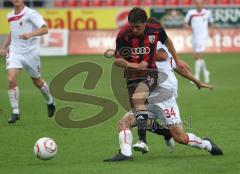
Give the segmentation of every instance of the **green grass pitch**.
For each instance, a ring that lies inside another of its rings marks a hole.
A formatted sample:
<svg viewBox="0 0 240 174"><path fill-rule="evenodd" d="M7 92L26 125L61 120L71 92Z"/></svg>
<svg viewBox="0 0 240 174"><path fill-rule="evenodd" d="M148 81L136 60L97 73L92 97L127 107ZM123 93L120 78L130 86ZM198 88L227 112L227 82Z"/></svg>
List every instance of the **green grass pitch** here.
<svg viewBox="0 0 240 174"><path fill-rule="evenodd" d="M120 105L117 114L110 119L102 123L92 127L83 129L65 129L58 126L53 118L48 118L46 112L46 107L43 98L38 90L32 85L31 80L24 70L18 81L20 89L20 100L21 120L14 125L8 125L7 121L11 112L7 94L7 83L4 59L0 59L0 73L1 73L0 94L0 174L9 174L13 173L24 174L30 173L33 174L48 173L55 174L105 174L142 173L153 174L157 173L166 174L210 174L217 173L228 174L239 173L240 167L239 166L240 158L239 145L240 129L239 125L240 121L240 83L239 76L240 54L207 54L205 58L211 74L211 81L215 86L215 90L212 92L205 90L198 90L186 80L178 76L179 82L179 94L178 103L180 108L181 116L185 123L186 131L195 133L200 136L209 136L224 150L224 156L218 157L213 157L209 153L197 149L193 149L182 145L177 145L174 154L168 154L163 139L155 135L148 133L148 143L151 151L145 155L134 152L134 161L130 162L108 163L103 163L102 160L115 154L118 150L118 134L116 126L117 122L126 111ZM59 73L64 69L79 62L94 62L103 67L103 74L102 78L94 90L84 90L82 86L85 79L85 74L81 74L72 79L66 87L66 91L70 91L94 94L116 101L113 95L110 84L110 69L112 61L101 56L68 56L62 57L42 58L42 72L43 78L49 83ZM35 142L39 137L49 136L54 139L58 146L58 152L55 158L48 161L41 161L34 156L32 150ZM60 108L66 105L70 105L74 107L72 114L73 119L78 120L88 118L100 111L99 107L83 104L57 100L57 107ZM191 55L180 55L193 69L193 60ZM134 142L136 142L136 130L134 130Z"/></svg>

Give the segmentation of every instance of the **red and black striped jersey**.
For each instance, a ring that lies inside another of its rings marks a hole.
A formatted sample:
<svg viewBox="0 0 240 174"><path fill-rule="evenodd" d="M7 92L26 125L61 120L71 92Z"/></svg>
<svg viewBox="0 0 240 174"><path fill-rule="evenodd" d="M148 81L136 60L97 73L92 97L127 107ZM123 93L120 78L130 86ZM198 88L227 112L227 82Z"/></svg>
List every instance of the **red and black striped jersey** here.
<svg viewBox="0 0 240 174"><path fill-rule="evenodd" d="M118 34L116 41L116 48L115 57L118 58L123 58L130 62L137 63L141 63L144 59L148 64L148 69L156 69L156 60L157 42L159 41L164 44L167 39L167 35L164 29L161 25L155 24L151 24L147 23L146 25L144 34L141 36L135 36L132 32L130 26L128 25L121 30Z"/></svg>

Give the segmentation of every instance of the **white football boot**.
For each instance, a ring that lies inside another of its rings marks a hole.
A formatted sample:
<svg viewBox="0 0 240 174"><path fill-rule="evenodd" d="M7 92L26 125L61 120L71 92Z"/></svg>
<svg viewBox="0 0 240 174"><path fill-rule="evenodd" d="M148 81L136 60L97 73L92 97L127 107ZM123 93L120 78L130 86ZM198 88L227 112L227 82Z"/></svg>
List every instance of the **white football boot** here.
<svg viewBox="0 0 240 174"><path fill-rule="evenodd" d="M148 146L147 145L147 144L142 141L139 140L136 144L133 145L133 149L136 151L142 152L143 154L148 152L149 150Z"/></svg>

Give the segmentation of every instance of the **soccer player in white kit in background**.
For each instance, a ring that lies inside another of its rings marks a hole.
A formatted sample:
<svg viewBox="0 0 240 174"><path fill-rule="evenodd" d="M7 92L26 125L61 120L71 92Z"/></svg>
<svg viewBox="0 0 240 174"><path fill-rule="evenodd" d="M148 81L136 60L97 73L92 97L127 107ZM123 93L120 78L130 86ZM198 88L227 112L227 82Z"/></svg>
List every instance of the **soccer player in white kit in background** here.
<svg viewBox="0 0 240 174"><path fill-rule="evenodd" d="M208 70L205 62L203 58L203 52L205 51L205 47L207 44L208 39L209 35L208 34L208 28L210 23L211 28L210 35L212 35L213 30L214 26L213 19L211 13L211 11L204 8L204 1L202 0L196 0L196 9L189 10L184 20L184 25L187 29L191 29L192 31L192 44L195 60L195 78L200 79L200 76L201 70L203 71L204 79L205 84L210 82L209 76L210 74Z"/></svg>
<svg viewBox="0 0 240 174"><path fill-rule="evenodd" d="M40 89L40 90L47 102L48 114L49 118L53 116L55 111L55 104L54 100L49 91L48 85L44 81L41 77L40 70L39 43L39 36L43 35L48 33L48 29L44 20L42 16L36 11L25 6L24 0L12 0L14 10L7 15L7 17L10 27L10 33L7 37L2 46L0 50L0 55L6 57L6 66L9 86L8 87L8 94L11 106L13 110L10 118L7 123L14 123L20 119L19 104L19 89L17 85L17 78L22 68L24 68L28 72L32 79L35 86Z"/></svg>

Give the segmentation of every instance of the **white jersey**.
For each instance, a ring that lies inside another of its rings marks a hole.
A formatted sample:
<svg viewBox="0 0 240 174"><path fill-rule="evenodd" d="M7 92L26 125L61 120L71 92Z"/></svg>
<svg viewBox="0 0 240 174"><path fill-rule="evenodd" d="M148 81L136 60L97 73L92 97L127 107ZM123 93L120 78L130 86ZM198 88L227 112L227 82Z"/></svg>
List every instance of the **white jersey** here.
<svg viewBox="0 0 240 174"><path fill-rule="evenodd" d="M208 24L214 22L211 13L211 11L206 9L202 9L201 12L199 12L195 9L191 9L193 10L189 10L184 20L184 22L189 24L191 26L192 30L192 39L193 43L195 40L207 40L208 38Z"/></svg>
<svg viewBox="0 0 240 174"><path fill-rule="evenodd" d="M167 47L160 42L158 42L157 49L157 50L161 48L165 50L167 52L168 56L167 60L163 61L157 61L156 64L158 71L158 72L166 74L168 76L166 80L162 79L161 76L159 76L158 81L158 86L161 87L168 89L174 92L176 92L178 87L178 82L174 72L175 67L176 69L176 64L171 54L168 50Z"/></svg>
<svg viewBox="0 0 240 174"><path fill-rule="evenodd" d="M20 39L20 35L26 33L30 33L41 27L46 24L42 16L37 12L36 11L25 6L24 8L19 14L15 15L15 11L10 12L7 16L8 21L10 25L11 36L10 51L17 53L27 53L33 51L38 50L39 44L39 36L30 38L31 39L26 40Z"/></svg>
<svg viewBox="0 0 240 174"><path fill-rule="evenodd" d="M158 71L158 84L154 91L151 94L149 98L149 100L153 99L154 97L154 101L150 101L151 103L153 102L157 102L166 100L170 97L174 96L174 98L177 98L177 96L178 82L174 72L175 67L176 69L176 64L170 53L165 45L164 45L160 42L158 42L157 49L158 50L161 48L165 50L167 52L168 56L167 60L163 61L160 61L156 62L156 64ZM155 101L158 100L160 101Z"/></svg>
<svg viewBox="0 0 240 174"><path fill-rule="evenodd" d="M158 85L155 89L151 94L148 99L149 105L148 103L149 118L158 119L160 119L162 125L167 128L172 125L175 124L180 124L182 123L178 106L176 100L177 96L178 82L175 75L173 70L176 68L176 64L166 46L158 42L157 49L157 50L162 49L166 51L168 55L167 60L158 62L156 62L159 74L158 79Z"/></svg>

